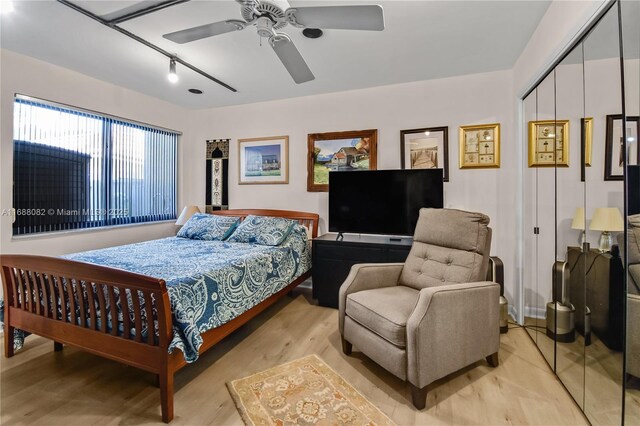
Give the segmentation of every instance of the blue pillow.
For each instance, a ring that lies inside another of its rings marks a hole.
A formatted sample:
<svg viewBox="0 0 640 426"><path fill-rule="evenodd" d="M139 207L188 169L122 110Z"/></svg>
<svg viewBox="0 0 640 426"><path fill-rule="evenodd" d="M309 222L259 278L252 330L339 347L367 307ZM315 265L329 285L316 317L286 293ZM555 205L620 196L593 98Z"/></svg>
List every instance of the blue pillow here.
<svg viewBox="0 0 640 426"><path fill-rule="evenodd" d="M227 241L232 242L252 243L261 245L276 246L281 244L289 234L297 222L293 220L277 217L257 216L249 215L241 222Z"/></svg>
<svg viewBox="0 0 640 426"><path fill-rule="evenodd" d="M231 234L239 223L239 217L195 213L178 232L177 237L199 240L207 240L212 241L219 240L223 240Z"/></svg>

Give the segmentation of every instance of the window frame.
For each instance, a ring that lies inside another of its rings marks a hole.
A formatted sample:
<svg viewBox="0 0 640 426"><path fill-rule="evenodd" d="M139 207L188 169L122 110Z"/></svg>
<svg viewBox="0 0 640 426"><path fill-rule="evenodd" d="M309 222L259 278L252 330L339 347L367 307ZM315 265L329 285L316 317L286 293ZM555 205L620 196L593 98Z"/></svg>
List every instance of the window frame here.
<svg viewBox="0 0 640 426"><path fill-rule="evenodd" d="M177 217L179 200L179 185L180 141L183 133L176 130L89 109L21 94L15 92L12 104L12 159L11 163L12 171L12 204L11 213L14 224L16 220L15 189L16 184L15 171L16 130L14 125L16 117L16 105L21 102L25 105L46 107L66 113L89 116L93 116L102 121L103 133L102 131L103 158L100 163L104 171L100 179L101 189L105 195L109 194L114 183L111 170L114 164L112 159L115 145L111 139L111 131L115 125L141 129L146 132L153 131L161 132L164 136L175 137L175 143L173 149L174 162L171 166L173 170L172 176L174 187L172 191L174 207L174 211L158 219L153 218L157 214L147 213L147 218L140 220L146 215L140 215L128 218L122 223L118 222L123 219L107 215L104 219L88 220L81 226L60 229L36 230L17 232L17 227L12 224L12 239L23 239L58 234L116 229L126 227L174 222ZM110 197L106 196L105 210L110 210L116 207L110 207L111 202ZM61 223L49 226L60 227ZM41 144L46 147L53 145ZM25 142L38 143L31 141L23 141ZM91 205L89 209L95 208Z"/></svg>

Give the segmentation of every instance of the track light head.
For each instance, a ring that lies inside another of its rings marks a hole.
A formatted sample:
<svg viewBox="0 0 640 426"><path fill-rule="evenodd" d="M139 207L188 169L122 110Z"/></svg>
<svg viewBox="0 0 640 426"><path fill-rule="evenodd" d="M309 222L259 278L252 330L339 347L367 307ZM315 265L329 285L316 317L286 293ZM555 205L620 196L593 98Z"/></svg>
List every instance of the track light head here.
<svg viewBox="0 0 640 426"><path fill-rule="evenodd" d="M178 76L176 72L176 63L175 59L171 59L170 62L170 68L169 73L167 77L168 79L171 83L175 83L179 80Z"/></svg>

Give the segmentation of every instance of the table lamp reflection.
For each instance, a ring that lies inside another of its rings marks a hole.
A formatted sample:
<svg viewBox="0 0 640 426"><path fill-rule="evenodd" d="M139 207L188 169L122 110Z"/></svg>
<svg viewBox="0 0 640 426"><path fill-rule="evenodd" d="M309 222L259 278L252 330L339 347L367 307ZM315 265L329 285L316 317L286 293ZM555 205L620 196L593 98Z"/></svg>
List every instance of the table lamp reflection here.
<svg viewBox="0 0 640 426"><path fill-rule="evenodd" d="M593 215L589 228L591 230L602 231L599 242L599 250L602 252L609 252L613 243L613 237L611 232L619 232L624 230L624 225L621 213L618 208L612 207L607 207L605 208L596 208Z"/></svg>

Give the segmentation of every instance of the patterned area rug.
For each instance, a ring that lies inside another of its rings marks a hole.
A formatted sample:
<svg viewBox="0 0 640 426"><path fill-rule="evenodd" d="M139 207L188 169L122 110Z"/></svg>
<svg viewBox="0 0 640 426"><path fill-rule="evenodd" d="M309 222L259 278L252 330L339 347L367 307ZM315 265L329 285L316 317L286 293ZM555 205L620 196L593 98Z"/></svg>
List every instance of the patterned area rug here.
<svg viewBox="0 0 640 426"><path fill-rule="evenodd" d="M321 425L396 425L391 420L314 354L303 358L283 364L253 375L226 384L246 425L272 425L281 426L291 424L323 426Z"/></svg>

